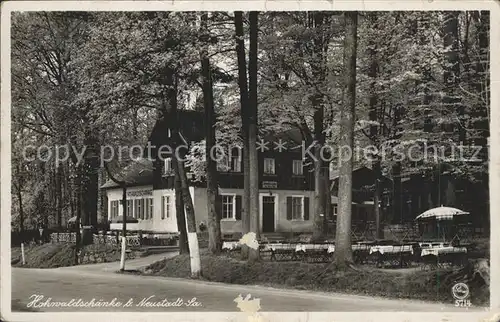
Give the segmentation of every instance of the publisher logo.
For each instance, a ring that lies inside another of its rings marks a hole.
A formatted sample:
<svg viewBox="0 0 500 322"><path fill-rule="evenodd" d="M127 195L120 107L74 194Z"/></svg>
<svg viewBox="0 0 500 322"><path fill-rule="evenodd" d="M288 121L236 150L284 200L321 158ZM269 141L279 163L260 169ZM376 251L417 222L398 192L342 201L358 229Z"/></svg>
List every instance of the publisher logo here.
<svg viewBox="0 0 500 322"><path fill-rule="evenodd" d="M458 283L452 286L452 294L455 300L455 306L462 307L467 307L471 306L470 300L468 299L469 295L470 294L468 285L464 283Z"/></svg>

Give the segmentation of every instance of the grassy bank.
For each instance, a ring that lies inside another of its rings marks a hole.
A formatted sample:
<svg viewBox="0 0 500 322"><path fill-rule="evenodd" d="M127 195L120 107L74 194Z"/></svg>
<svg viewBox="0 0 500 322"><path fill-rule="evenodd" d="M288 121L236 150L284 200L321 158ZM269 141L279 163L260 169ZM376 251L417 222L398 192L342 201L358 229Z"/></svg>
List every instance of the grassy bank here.
<svg viewBox="0 0 500 322"><path fill-rule="evenodd" d="M451 276L452 270L402 272L381 270L369 267L361 267L357 270L339 271L331 264L313 264L297 262L270 262L264 261L252 264L227 256L213 256L203 252L202 257L203 279L209 281L248 285L258 285L330 292L336 292L396 298L402 298L435 301L452 304L454 300L451 293L451 287L457 282ZM180 255L173 258L163 260L150 265L144 270L143 274L170 277L189 278L190 274L189 255ZM474 280L469 285L471 293L471 302L475 305L489 305L489 289L482 281Z"/></svg>
<svg viewBox="0 0 500 322"><path fill-rule="evenodd" d="M71 244L59 243L55 244L50 243L42 245L30 246L25 247L25 258L26 264L22 266L21 255L21 247L15 247L11 249L11 260L12 266L17 267L40 268L51 268L69 266L74 266L75 250L75 246Z"/></svg>
<svg viewBox="0 0 500 322"><path fill-rule="evenodd" d="M25 247L25 258L26 264L22 266L21 253L21 247L15 247L11 249L11 264L15 267L38 268L52 268L70 266L75 266L75 253L76 249L74 244L62 243L48 243L43 245L29 246ZM80 255L83 258L85 254L94 253L102 253L106 262L111 262L120 260L120 249L106 245L97 244L95 245L89 245L84 247Z"/></svg>

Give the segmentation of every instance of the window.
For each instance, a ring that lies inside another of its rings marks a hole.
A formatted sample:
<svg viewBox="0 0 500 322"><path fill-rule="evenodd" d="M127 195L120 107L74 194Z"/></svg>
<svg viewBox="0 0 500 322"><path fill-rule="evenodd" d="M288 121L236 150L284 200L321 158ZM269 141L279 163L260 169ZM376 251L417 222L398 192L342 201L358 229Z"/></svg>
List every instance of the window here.
<svg viewBox="0 0 500 322"><path fill-rule="evenodd" d="M275 174L275 160L271 158L264 158L264 173L267 174Z"/></svg>
<svg viewBox="0 0 500 322"><path fill-rule="evenodd" d="M127 200L127 209L126 216L129 217L133 217L133 200Z"/></svg>
<svg viewBox="0 0 500 322"><path fill-rule="evenodd" d="M117 200L115 201L111 201L110 214L112 219L118 216L119 206L119 201Z"/></svg>
<svg viewBox="0 0 500 322"><path fill-rule="evenodd" d="M217 170L220 172L227 172L231 168L229 163L229 159L225 154L221 159L217 161Z"/></svg>
<svg viewBox="0 0 500 322"><path fill-rule="evenodd" d="M303 220L303 197L292 197L292 220Z"/></svg>
<svg viewBox="0 0 500 322"><path fill-rule="evenodd" d="M237 154L238 155L231 155L231 171L234 172L241 172L241 155Z"/></svg>
<svg viewBox="0 0 500 322"><path fill-rule="evenodd" d="M153 217L153 198L148 198L149 200L149 214L150 214L149 218L152 219Z"/></svg>
<svg viewBox="0 0 500 322"><path fill-rule="evenodd" d="M235 219L235 199L233 195L222 195L222 219Z"/></svg>
<svg viewBox="0 0 500 322"><path fill-rule="evenodd" d="M144 219L144 208L145 210L144 203L145 199L136 199L135 201L134 199L134 204L136 216L137 219Z"/></svg>
<svg viewBox="0 0 500 322"><path fill-rule="evenodd" d="M301 160L293 160L292 168L293 174L294 175L303 175L303 161Z"/></svg>
<svg viewBox="0 0 500 322"><path fill-rule="evenodd" d="M162 210L161 219L169 218L171 215L171 197L169 196L163 196L162 199Z"/></svg>
<svg viewBox="0 0 500 322"><path fill-rule="evenodd" d="M337 205L332 205L332 208L333 216L337 216L338 210Z"/></svg>
<svg viewBox="0 0 500 322"><path fill-rule="evenodd" d="M141 199L142 202L141 203L143 207L143 219L145 219L147 220L152 218L153 212L153 199L151 198L147 198L145 199Z"/></svg>
<svg viewBox="0 0 500 322"><path fill-rule="evenodd" d="M164 174L171 174L172 172L172 159L170 158L166 158L164 161Z"/></svg>

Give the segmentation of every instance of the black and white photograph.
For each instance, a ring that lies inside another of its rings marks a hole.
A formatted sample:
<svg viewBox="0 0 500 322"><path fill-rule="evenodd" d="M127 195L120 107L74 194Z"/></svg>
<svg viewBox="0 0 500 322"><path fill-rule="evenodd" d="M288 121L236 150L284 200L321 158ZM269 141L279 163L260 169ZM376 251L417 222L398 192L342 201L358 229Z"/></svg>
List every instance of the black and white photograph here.
<svg viewBox="0 0 500 322"><path fill-rule="evenodd" d="M495 228L490 218L494 211L492 155L499 142L490 130L499 112L492 110L493 77L492 58L494 14L493 2L476 3L476 7L439 9L398 10L398 6L372 11L356 5L350 10L319 10L310 5L300 10L266 10L249 6L175 10L130 8L116 0L111 10L79 9L77 1L61 9L16 9L14 3L1 14L9 16L8 27L8 61L2 56L2 127L9 125L2 130L2 161L10 162L8 171L2 166L2 289L8 278L10 300L2 299L2 314L27 314L37 320L37 313L83 313L151 312L162 313L239 312L245 321L274 321L266 312L412 312L493 313L493 259Z"/></svg>

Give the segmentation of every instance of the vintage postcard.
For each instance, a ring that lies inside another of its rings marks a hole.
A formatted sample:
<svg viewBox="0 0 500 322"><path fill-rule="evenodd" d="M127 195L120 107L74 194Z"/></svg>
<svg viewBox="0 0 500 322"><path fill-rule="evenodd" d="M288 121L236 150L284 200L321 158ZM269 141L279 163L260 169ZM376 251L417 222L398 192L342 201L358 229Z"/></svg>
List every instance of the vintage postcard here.
<svg viewBox="0 0 500 322"><path fill-rule="evenodd" d="M7 321L99 320L184 321L496 321L500 320L499 277L499 223L500 160L499 65L500 45L499 3L494 1L366 1L8 1L1 4L1 202L2 208L1 319Z"/></svg>

